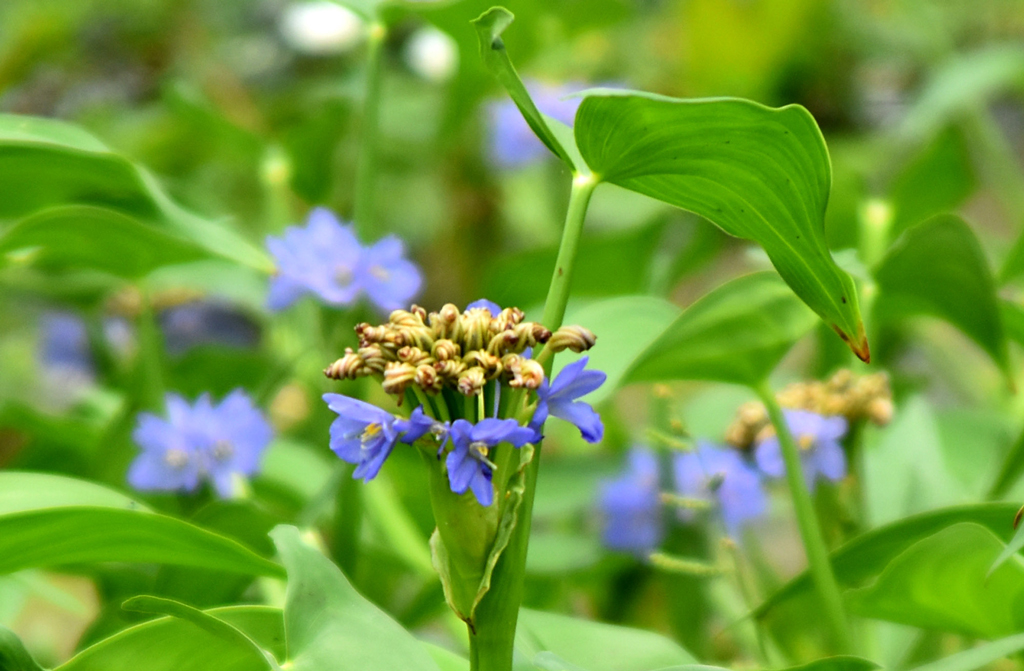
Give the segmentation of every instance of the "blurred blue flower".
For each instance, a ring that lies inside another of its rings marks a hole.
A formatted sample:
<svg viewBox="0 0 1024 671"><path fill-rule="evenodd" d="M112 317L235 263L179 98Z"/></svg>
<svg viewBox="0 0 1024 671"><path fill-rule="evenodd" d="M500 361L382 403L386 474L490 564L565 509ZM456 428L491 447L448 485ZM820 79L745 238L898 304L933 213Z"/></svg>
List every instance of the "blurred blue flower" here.
<svg viewBox="0 0 1024 671"><path fill-rule="evenodd" d="M808 488L813 489L819 476L835 482L846 476L846 458L840 442L847 432L847 421L841 416L824 416L805 410L784 410L787 425L800 449L801 463ZM762 472L772 477L784 477L785 466L778 438L774 435L761 441L756 447L755 459Z"/></svg>
<svg viewBox="0 0 1024 671"><path fill-rule="evenodd" d="M417 266L405 258L403 244L397 237L389 236L364 249L350 226L342 224L331 212L322 207L311 211L305 227L294 226L286 228L283 238L268 237L266 243L277 264L277 273L271 281L267 305L273 310L284 309L305 294L313 294L329 305L340 306L351 305L363 291L382 310L389 311L408 304L420 289L422 278Z"/></svg>
<svg viewBox="0 0 1024 671"><path fill-rule="evenodd" d="M43 366L52 374L63 377L72 376L83 381L91 381L95 373L87 329L83 320L71 312L55 312L44 313L41 322L40 360Z"/></svg>
<svg viewBox="0 0 1024 671"><path fill-rule="evenodd" d="M223 345L236 348L253 348L259 343L260 335L259 325L240 310L231 305L214 300L200 300L177 305L163 310L158 316L167 351L173 355L180 355L197 346L208 345Z"/></svg>
<svg viewBox="0 0 1024 671"><path fill-rule="evenodd" d="M465 310L484 308L488 310L493 318L499 316L503 309L497 304L487 299L482 298L467 305Z"/></svg>
<svg viewBox="0 0 1024 671"><path fill-rule="evenodd" d="M659 488L659 472L657 456L647 448L632 448L628 456L626 471L618 478L603 483L600 489L598 503L603 519L602 541L610 549L629 552L645 557L659 545L663 537Z"/></svg>
<svg viewBox="0 0 1024 671"><path fill-rule="evenodd" d="M502 442L507 442L518 448L532 441L535 435L531 429L521 426L513 419L486 418L474 425L463 419L454 420L449 433L453 448L445 458L451 490L458 495L471 490L481 506L491 506L494 494L491 480L495 466L489 458L490 449Z"/></svg>
<svg viewBox="0 0 1024 671"><path fill-rule="evenodd" d="M577 399L595 390L602 385L608 376L603 372L594 370L584 371L590 357L584 357L565 366L550 385L546 378L537 391L539 401L529 426L539 433L550 414L576 426L585 440L591 443L600 442L603 437L604 428L599 414L588 404Z"/></svg>
<svg viewBox="0 0 1024 671"><path fill-rule="evenodd" d="M252 476L259 471L261 456L273 437L272 427L243 390L234 390L217 405L213 404L209 394L203 394L193 406L175 393L166 396L167 418L144 412L140 416L132 438L143 450L129 468L128 482L138 490L194 491L202 480L209 480L220 497L229 497L234 493L236 476Z"/></svg>
<svg viewBox="0 0 1024 671"><path fill-rule="evenodd" d="M488 104L488 112L490 127L490 154L494 163L501 168L518 168L541 160L549 151L533 132L512 100L503 99ZM581 98L565 98L569 95L585 87L578 84L569 84L561 86L553 86L533 81L527 81L526 86L537 108L543 113L572 127L577 109L581 102Z"/></svg>
<svg viewBox="0 0 1024 671"><path fill-rule="evenodd" d="M390 454L398 438L394 415L371 404L339 394L330 393L322 395L330 409L339 415L330 426L330 448L343 460L356 466L352 477L370 481L378 474L384 462Z"/></svg>
<svg viewBox="0 0 1024 671"><path fill-rule="evenodd" d="M706 442L699 442L696 451L677 454L673 460L675 486L679 494L685 497L716 503L729 536L738 536L743 524L762 515L766 509L766 498L761 486L760 477L756 470L745 462L741 455L734 450L720 448ZM682 519L692 518L694 511L682 509L679 513Z"/></svg>

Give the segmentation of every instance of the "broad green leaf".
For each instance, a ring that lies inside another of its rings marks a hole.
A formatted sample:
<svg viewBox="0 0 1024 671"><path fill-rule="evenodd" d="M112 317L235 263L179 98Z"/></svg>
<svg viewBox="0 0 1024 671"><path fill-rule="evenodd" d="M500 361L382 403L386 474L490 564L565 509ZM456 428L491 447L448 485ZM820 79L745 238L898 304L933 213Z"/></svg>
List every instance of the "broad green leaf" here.
<svg viewBox="0 0 1024 671"><path fill-rule="evenodd" d="M969 649L914 668L910 671L973 671L1014 653L1024 649L1024 634L1016 634Z"/></svg>
<svg viewBox="0 0 1024 671"><path fill-rule="evenodd" d="M1014 558L989 574L993 561L1006 546L989 530L975 523L960 523L945 529L914 544L889 564L872 586L852 591L846 595L850 610L863 616L931 629L948 630L988 639L1000 637L1019 631L1020 618L1018 603L1024 587L1024 563Z"/></svg>
<svg viewBox="0 0 1024 671"><path fill-rule="evenodd" d="M0 671L45 671L28 652L16 634L5 627L0 626Z"/></svg>
<svg viewBox="0 0 1024 671"><path fill-rule="evenodd" d="M170 616L189 622L200 629L215 636L236 649L238 657L248 666L275 671L280 669L272 654L265 651L245 633L236 627L208 613L185 604L169 599L145 595L141 595L127 600L122 605L123 609L136 612Z"/></svg>
<svg viewBox="0 0 1024 671"><path fill-rule="evenodd" d="M159 228L141 225L139 221L114 209L89 205L61 205L43 210L19 221L0 236L0 254L23 249L39 249L28 258L39 268L98 268L122 277L138 277L162 265L188 262L203 258L207 254L193 243Z"/></svg>
<svg viewBox="0 0 1024 671"><path fill-rule="evenodd" d="M259 671L267 668L264 661L248 656L237 641L229 640L196 626L193 622L175 617L164 617L125 629L81 651L54 671L205 671ZM201 612L239 630L279 659L284 659L285 639L281 609L264 606L230 606Z"/></svg>
<svg viewBox="0 0 1024 671"><path fill-rule="evenodd" d="M369 671L401 669L411 671L438 671L438 667L418 641L385 613L359 594L342 573L329 559L302 541L298 529L290 526L279 526L271 533L288 573L288 582L285 612L285 629L287 634L289 667L299 671L321 671L338 668L350 668Z"/></svg>
<svg viewBox="0 0 1024 671"><path fill-rule="evenodd" d="M876 305L880 315L929 314L946 320L978 344L1006 374L1010 376L1007 342L1000 312L995 283L983 251L974 233L962 219L954 215L940 215L909 229L893 244L876 273L880 294Z"/></svg>
<svg viewBox="0 0 1024 671"><path fill-rule="evenodd" d="M624 669L644 670L691 663L696 661L688 652L673 641L652 632L578 619L556 614L521 608L517 636L517 647L534 659L539 652L548 651L569 663L590 671L620 671Z"/></svg>
<svg viewBox="0 0 1024 671"><path fill-rule="evenodd" d="M16 222L0 234L0 252L36 248L40 263L91 267L125 276L138 276L160 265L203 257L221 257L268 272L273 269L267 254L222 224L187 212L172 201L147 171L115 153L85 131L61 121L13 115L0 115L0 218ZM120 251L116 254L98 254L104 244Z"/></svg>
<svg viewBox="0 0 1024 671"><path fill-rule="evenodd" d="M478 36L481 56L486 66L507 91L530 127L541 141L567 165L582 173L588 172L572 139L572 134L538 110L512 64L500 35L514 22L514 15L503 7L492 7L473 21Z"/></svg>
<svg viewBox="0 0 1024 671"><path fill-rule="evenodd" d="M853 280L832 260L824 237L824 217L832 176L828 153L817 124L806 110L796 105L774 110L752 102L732 99L682 100L644 93L601 89L590 91L576 114L575 135L580 152L598 179L630 189L701 215L730 234L759 243L790 287L866 361L869 356Z"/></svg>
<svg viewBox="0 0 1024 671"><path fill-rule="evenodd" d="M468 660L446 649L436 645L425 642L422 644L441 671L470 671L470 665Z"/></svg>
<svg viewBox="0 0 1024 671"><path fill-rule="evenodd" d="M585 326L597 335L597 345L585 354L591 359L588 367L605 372L609 376L604 384L586 397L587 403L598 403L611 396L621 384L628 380L627 373L652 344L673 322L679 314L679 308L666 300L647 296L622 296L587 304L580 309L570 308L563 323ZM573 359L563 356L558 359L555 373Z"/></svg>
<svg viewBox="0 0 1024 671"><path fill-rule="evenodd" d="M598 563L606 555L600 544L593 534L584 534L550 530L536 530L531 532L526 568L528 574L541 575L558 575L587 568Z"/></svg>
<svg viewBox="0 0 1024 671"><path fill-rule="evenodd" d="M1010 503L985 503L952 507L910 516L864 533L843 545L831 554L832 567L841 587L855 587L878 575L900 554L916 542L958 523L968 522L982 525L1005 540L1009 540L1012 520L1017 511L1017 505ZM789 600L808 593L814 588L810 575L805 571L781 587L753 612L754 617L762 617L775 607Z"/></svg>
<svg viewBox="0 0 1024 671"><path fill-rule="evenodd" d="M206 568L247 575L282 575L281 567L234 541L179 519L150 512L132 499L105 487L66 477L34 473L4 472L0 474L0 575L25 568L112 561L173 564Z"/></svg>
<svg viewBox="0 0 1024 671"><path fill-rule="evenodd" d="M811 330L816 322L814 316L792 293L776 274L768 272L749 275L730 281L706 295L687 309L644 350L624 377L625 381L710 380L748 385L755 385L765 379L798 339Z"/></svg>
<svg viewBox="0 0 1024 671"><path fill-rule="evenodd" d="M588 671L568 662L567 662L557 655L548 651L542 651L537 654L532 661L534 667L542 671Z"/></svg>

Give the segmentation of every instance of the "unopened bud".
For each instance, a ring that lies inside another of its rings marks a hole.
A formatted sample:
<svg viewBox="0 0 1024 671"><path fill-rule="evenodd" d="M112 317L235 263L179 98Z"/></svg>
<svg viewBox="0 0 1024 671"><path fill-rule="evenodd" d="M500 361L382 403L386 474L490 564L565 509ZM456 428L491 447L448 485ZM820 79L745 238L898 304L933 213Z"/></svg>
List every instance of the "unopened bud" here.
<svg viewBox="0 0 1024 671"><path fill-rule="evenodd" d="M473 308L466 311L461 317L462 331L462 341L466 352L473 350L483 349L489 342L491 337L490 329L492 320L490 311L486 308Z"/></svg>
<svg viewBox="0 0 1024 671"><path fill-rule="evenodd" d="M433 357L438 361L446 361L460 357L461 349L459 345L448 339L441 339L434 342L432 350Z"/></svg>
<svg viewBox="0 0 1024 671"><path fill-rule="evenodd" d="M400 362L408 363L412 365L417 366L427 363L434 363L428 353L414 346L406 346L399 349L395 354Z"/></svg>
<svg viewBox="0 0 1024 671"><path fill-rule="evenodd" d="M461 333L461 313L455 304L447 303L436 313L431 313L428 318L432 329L436 337L456 341L460 339Z"/></svg>
<svg viewBox="0 0 1024 671"><path fill-rule="evenodd" d="M388 329L383 325L374 326L364 322L356 325L355 331L359 338L360 347L364 347L373 344L383 342L388 333Z"/></svg>
<svg viewBox="0 0 1024 671"><path fill-rule="evenodd" d="M558 329L551 337L546 346L553 352L557 353L568 349L574 352L579 353L590 349L596 343L596 336L589 330L580 326L565 326Z"/></svg>
<svg viewBox="0 0 1024 671"><path fill-rule="evenodd" d="M516 348L519 353L527 347L534 347L548 342L552 335L550 331L540 324L533 322L524 322L515 326L513 330L519 338Z"/></svg>
<svg viewBox="0 0 1024 671"><path fill-rule="evenodd" d="M359 348L358 353L359 357L363 360L365 366L373 372L382 373L385 367L391 358L385 354L385 350L379 345L375 344Z"/></svg>
<svg viewBox="0 0 1024 671"><path fill-rule="evenodd" d="M400 400L407 386L414 381L417 371L416 367L406 363L396 362L389 362L384 371L384 379L382 385L384 391L390 394L398 395Z"/></svg>
<svg viewBox="0 0 1024 671"><path fill-rule="evenodd" d="M367 368L365 363L361 357L350 348L347 348L343 357L337 360L326 368L324 373L328 378L335 379L353 379L362 375L368 375L373 372Z"/></svg>
<svg viewBox="0 0 1024 671"><path fill-rule="evenodd" d="M466 364L460 359L449 359L451 360L439 361L434 364L435 369L441 377L453 384L457 384L459 376L467 369Z"/></svg>
<svg viewBox="0 0 1024 671"><path fill-rule="evenodd" d="M441 390L443 381L436 370L432 365L423 364L416 367L415 382L422 390L436 393Z"/></svg>
<svg viewBox="0 0 1024 671"><path fill-rule="evenodd" d="M458 378L458 388L461 393L467 396L474 396L480 394L486 382L486 376L484 370L479 367L472 367L464 371Z"/></svg>
<svg viewBox="0 0 1024 671"><path fill-rule="evenodd" d="M500 332L493 336L488 344L487 349L488 353L495 355L499 357L510 351L514 350L519 341L520 336L511 330L506 330Z"/></svg>
<svg viewBox="0 0 1024 671"><path fill-rule="evenodd" d="M478 367L484 370L488 380L500 374L503 369L502 361L500 358L482 350L474 350L469 352L463 359L468 367Z"/></svg>
<svg viewBox="0 0 1024 671"><path fill-rule="evenodd" d="M392 311L389 317L389 322L393 325L399 327L423 327L424 323L422 319L419 315L409 311L399 309Z"/></svg>
<svg viewBox="0 0 1024 671"><path fill-rule="evenodd" d="M508 356L507 368L512 374L512 378L508 385L515 388L523 388L535 390L543 383L544 377L544 373L543 366L535 360L525 358L514 354Z"/></svg>
<svg viewBox="0 0 1024 671"><path fill-rule="evenodd" d="M519 324L522 320L524 316L523 311L517 307L510 307L504 309L493 321L493 326L496 331L503 331L508 330Z"/></svg>

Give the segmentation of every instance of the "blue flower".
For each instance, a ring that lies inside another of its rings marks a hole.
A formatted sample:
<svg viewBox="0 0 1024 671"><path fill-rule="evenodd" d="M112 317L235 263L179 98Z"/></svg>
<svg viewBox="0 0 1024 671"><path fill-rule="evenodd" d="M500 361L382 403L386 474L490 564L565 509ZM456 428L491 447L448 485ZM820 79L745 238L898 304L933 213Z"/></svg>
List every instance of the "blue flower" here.
<svg viewBox="0 0 1024 671"><path fill-rule="evenodd" d="M394 415L371 404L339 394L330 393L322 395L330 409L339 415L330 426L330 447L339 458L356 466L352 477L370 481L378 474L384 462L390 454L398 438Z"/></svg>
<svg viewBox="0 0 1024 671"><path fill-rule="evenodd" d="M43 366L56 376L66 377L71 376L83 381L91 381L95 374L93 360L86 325L80 317L68 312L49 312L42 317L42 326L40 359Z"/></svg>
<svg viewBox="0 0 1024 671"><path fill-rule="evenodd" d="M258 472L262 455L272 438L273 430L261 412L242 390L235 390L218 405L213 404L209 395L204 393L193 406L176 394L166 396L167 419L148 413L141 414L132 438L143 450L129 468L128 481L135 489L165 491L194 491L203 480L209 480L220 497L230 497L234 491L236 476L252 476Z"/></svg>
<svg viewBox="0 0 1024 671"><path fill-rule="evenodd" d="M412 444L427 433L433 433L443 445L449 430L448 425L426 415L421 404L416 408L408 419L398 419L394 425L395 429L401 436L400 441L407 444Z"/></svg>
<svg viewBox="0 0 1024 671"><path fill-rule="evenodd" d="M342 224L328 209L316 208L311 212L305 227L292 226L285 230L283 238L267 237L267 246L277 264L278 272L271 281L267 305L273 310L284 309L305 294L313 294L329 305L342 306L351 305L363 291L382 310L389 311L407 304L420 288L422 281L419 269L404 257L404 247L398 238L390 235L365 249L358 240L351 226Z"/></svg>
<svg viewBox="0 0 1024 671"><path fill-rule="evenodd" d="M547 154L548 150L532 131L513 101L508 98L490 103L488 107L490 126L490 154L494 163L501 168L517 168L537 162ZM543 113L572 127L581 98L565 98L582 87L578 85L553 86L527 81L526 86L538 109Z"/></svg>
<svg viewBox="0 0 1024 671"><path fill-rule="evenodd" d="M743 524L763 514L766 509L766 500L757 471L745 462L739 453L733 450L719 448L707 442L699 442L696 451L676 455L673 460L675 486L679 494L685 497L704 500L716 503L729 536L737 536ZM679 515L684 519L691 518L693 511L681 510Z"/></svg>
<svg viewBox="0 0 1024 671"><path fill-rule="evenodd" d="M595 390L603 384L607 377L605 373L595 370L585 371L589 358L584 357L565 366L550 385L546 378L537 391L539 400L530 426L539 434L548 416L552 415L571 423L577 427L586 441L592 443L600 442L603 437L604 428L600 417L590 405L577 399Z"/></svg>
<svg viewBox="0 0 1024 671"><path fill-rule="evenodd" d="M655 454L644 448L633 448L628 455L627 469L620 477L603 483L600 489L598 503L603 519L602 541L610 549L629 552L645 557L659 545L663 537L659 488L658 460Z"/></svg>
<svg viewBox="0 0 1024 671"><path fill-rule="evenodd" d="M846 476L846 458L840 442L847 432L847 422L842 416L824 416L805 410L786 410L784 413L788 427L800 449L801 463L807 485L812 491L819 476L835 482ZM784 477L785 467L778 438L774 435L761 441L756 448L755 459L762 472L772 477Z"/></svg>
<svg viewBox="0 0 1024 671"><path fill-rule="evenodd" d="M513 419L486 418L474 425L463 419L454 420L449 435L454 446L445 459L451 490L457 494L462 494L471 489L481 506L491 506L494 496L492 478L495 465L489 458L490 449L504 441L518 448L532 441L536 434L531 429L521 426Z"/></svg>
<svg viewBox="0 0 1024 671"><path fill-rule="evenodd" d="M467 305L466 310L483 308L488 310L490 312L492 319L497 317L502 313L502 308L497 304L487 299L480 299Z"/></svg>
<svg viewBox="0 0 1024 671"><path fill-rule="evenodd" d="M167 351L173 355L183 354L194 347L215 344L238 348L251 348L258 344L260 337L259 325L240 310L228 304L212 300L199 300L177 305L164 310L158 316Z"/></svg>

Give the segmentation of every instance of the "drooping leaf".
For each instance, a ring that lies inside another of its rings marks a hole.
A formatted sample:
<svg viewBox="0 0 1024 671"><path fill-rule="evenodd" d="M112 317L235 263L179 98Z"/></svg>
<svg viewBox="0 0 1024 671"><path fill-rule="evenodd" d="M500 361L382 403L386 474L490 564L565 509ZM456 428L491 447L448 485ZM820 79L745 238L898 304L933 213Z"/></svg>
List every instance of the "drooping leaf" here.
<svg viewBox="0 0 1024 671"><path fill-rule="evenodd" d="M604 384L585 398L588 403L598 403L612 395L620 385L628 380L627 372L648 349L653 341L669 327L680 313L679 308L666 300L647 296L621 296L587 304L578 309L570 308L564 323L581 325L593 331L597 336L599 345L587 352L590 362L587 367L605 372L609 376ZM573 359L563 356L558 358L555 373Z"/></svg>
<svg viewBox="0 0 1024 671"><path fill-rule="evenodd" d="M880 293L877 305L879 315L929 314L946 320L978 344L1006 374L1010 375L1006 336L1001 317L995 283L980 244L970 227L957 215L940 215L909 229L893 244L876 273Z"/></svg>
<svg viewBox="0 0 1024 671"><path fill-rule="evenodd" d="M837 582L843 587L855 587L880 574L891 561L916 542L958 523L969 522L984 526L1004 540L1009 540L1012 521L1018 507L1011 503L984 503L952 507L910 516L864 533L843 545L830 555ZM808 593L814 589L810 574L805 571L785 584L752 612L755 617L763 617L774 608L789 600Z"/></svg>
<svg viewBox="0 0 1024 671"><path fill-rule="evenodd" d="M207 568L247 575L282 575L281 567L235 541L179 519L150 512L132 499L105 487L67 477L34 473L0 472L0 575L26 568L110 561L159 563Z"/></svg>
<svg viewBox="0 0 1024 671"><path fill-rule="evenodd" d="M173 202L145 170L115 153L85 131L61 121L13 115L0 115L0 218L16 221L0 234L0 252L37 248L36 257L44 265L94 268L133 278L164 264L205 257L221 257L268 272L273 269L267 254L222 224L190 213ZM102 248L121 250L116 254L100 254Z"/></svg>
<svg viewBox="0 0 1024 671"><path fill-rule="evenodd" d="M564 661L590 671L619 671L623 669L656 669L669 666L695 663L695 659L675 642L652 632L600 623L529 609L520 609L517 647L532 659L539 653L545 651L552 652Z"/></svg>
<svg viewBox="0 0 1024 671"><path fill-rule="evenodd" d="M227 671L259 671L267 668L263 661L253 658L240 648L240 643L209 632L187 620L174 617L164 617L127 628L81 651L54 671L205 671L212 669ZM261 647L280 659L284 659L285 641L281 609L264 606L232 606L201 612L241 631Z"/></svg>
<svg viewBox="0 0 1024 671"><path fill-rule="evenodd" d="M473 21L477 31L481 56L488 70L499 80L519 109L527 123L541 141L567 165L572 167L578 172L588 172L572 138L572 134L564 125L542 114L535 105L509 58L501 35L514 21L514 15L503 7L492 7Z"/></svg>
<svg viewBox="0 0 1024 671"><path fill-rule="evenodd" d="M0 668L4 671L45 671L35 660L25 648L23 644L16 634L5 627L0 626Z"/></svg>
<svg viewBox="0 0 1024 671"><path fill-rule="evenodd" d="M727 99L683 100L637 92L601 89L589 91L578 111L574 128L579 151L598 179L630 189L699 214L732 235L760 243L789 286L842 337L863 360L869 357L853 281L832 259L825 241L824 216L832 177L828 153L816 123L806 110L796 105L773 109L748 101Z"/></svg>
<svg viewBox="0 0 1024 671"><path fill-rule="evenodd" d="M272 654L264 650L252 639L240 629L206 612L174 600L146 595L140 595L127 600L122 605L123 609L136 612L170 616L189 622L199 629L213 635L234 648L239 659L247 666L273 671L281 670Z"/></svg>
<svg viewBox="0 0 1024 671"><path fill-rule="evenodd" d="M1006 546L990 530L973 523L961 523L949 527L912 545L888 565L873 585L850 592L846 596L851 611L867 617L932 629L953 631L992 640L1020 630L1019 598L1024 590L1024 563L1015 559L1003 564L989 575L993 561Z"/></svg>
<svg viewBox="0 0 1024 671"><path fill-rule="evenodd" d="M288 644L288 662L295 671L350 668L368 671L388 671L395 669L414 671L438 671L438 667L418 641L385 613L359 594L342 573L329 559L302 541L298 529L290 526L279 526L271 533L289 575L285 611L285 626Z"/></svg>
<svg viewBox="0 0 1024 671"><path fill-rule="evenodd" d="M1024 546L1024 525L1018 525L1013 537L996 559L989 570L989 574L995 571L1003 564L1020 551Z"/></svg>
<svg viewBox="0 0 1024 671"><path fill-rule="evenodd" d="M814 316L792 293L776 274L768 272L749 275L730 281L706 295L687 309L673 322L641 353L624 377L625 381L711 380L749 385L754 385L764 380L798 339L811 330L816 322Z"/></svg>

